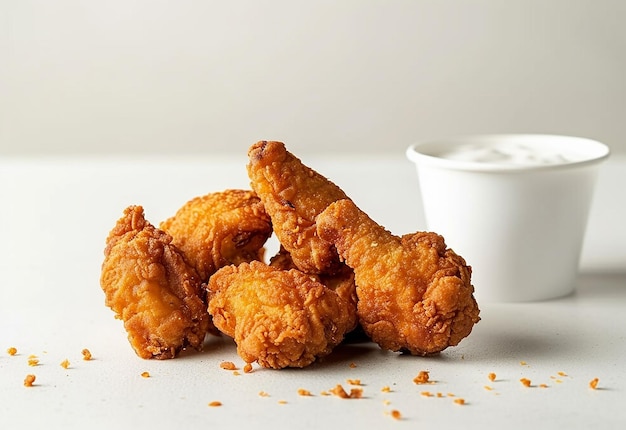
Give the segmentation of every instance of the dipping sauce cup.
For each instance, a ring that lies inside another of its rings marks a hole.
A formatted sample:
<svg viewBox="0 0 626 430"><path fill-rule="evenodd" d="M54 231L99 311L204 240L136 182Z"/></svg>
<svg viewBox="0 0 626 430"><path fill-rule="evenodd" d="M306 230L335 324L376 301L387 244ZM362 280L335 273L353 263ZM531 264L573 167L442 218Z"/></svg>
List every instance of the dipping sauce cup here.
<svg viewBox="0 0 626 430"><path fill-rule="evenodd" d="M416 166L427 229L443 236L448 247L465 258L472 269L472 281L478 302L524 302L550 299L568 295L574 291L584 236L598 170L611 151L605 144L585 138L551 135L525 134L468 136L414 144L407 149L407 156Z"/></svg>

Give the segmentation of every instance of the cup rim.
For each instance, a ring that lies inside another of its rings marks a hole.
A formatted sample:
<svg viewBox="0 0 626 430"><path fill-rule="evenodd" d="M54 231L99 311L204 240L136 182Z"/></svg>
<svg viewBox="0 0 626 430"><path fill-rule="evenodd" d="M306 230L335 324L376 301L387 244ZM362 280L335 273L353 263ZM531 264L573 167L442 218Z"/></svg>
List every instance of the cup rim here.
<svg viewBox="0 0 626 430"><path fill-rule="evenodd" d="M415 143L409 146L406 151L407 158L419 165L427 165L454 170L461 170L483 172L516 172L542 170L551 170L569 168L599 163L610 155L610 148L605 144L593 139L573 136L549 134L511 134L487 134L465 135L426 141ZM558 163L536 164L517 164L477 161L459 160L444 158L439 155L445 149L473 143L494 141L509 142L518 141L535 145L549 145L562 148L568 145L576 144L579 151L579 159Z"/></svg>

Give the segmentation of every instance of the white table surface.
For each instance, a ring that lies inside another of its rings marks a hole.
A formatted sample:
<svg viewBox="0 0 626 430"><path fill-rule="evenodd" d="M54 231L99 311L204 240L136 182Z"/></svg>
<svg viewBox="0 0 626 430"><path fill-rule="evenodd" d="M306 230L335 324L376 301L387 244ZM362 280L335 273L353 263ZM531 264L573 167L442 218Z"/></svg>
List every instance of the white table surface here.
<svg viewBox="0 0 626 430"><path fill-rule="evenodd" d="M170 361L148 361L137 358L128 343L121 323L105 305L99 279L104 239L129 204L143 204L148 219L157 225L193 196L229 188L248 188L245 151L241 157L197 157L130 159L100 158L0 159L0 421L3 428L227 428L241 428L245 425L272 428L356 427L373 428L563 428L618 428L626 423L626 263L624 218L624 160L611 160L601 172L575 294L558 300L520 304L480 304L482 320L461 344L433 357L413 357L384 352L368 342L342 345L328 358L305 369L265 370L255 365L252 373L238 375L219 367L223 360L243 366L229 338L209 338L202 353L187 353ZM401 156L300 158L342 187L373 218L398 235L423 228L413 166ZM364 398L347 400L321 394L339 384L349 390L348 378L361 380ZM429 370L433 385L416 385L412 380L422 370ZM31 373L38 377L33 388L23 387L24 376ZM82 360L81 349L88 348L94 356L92 361ZM40 359L37 367L27 365L31 354ZM599 378L598 390L588 388L592 378ZM395 421L389 413L398 409L403 419ZM311 398L298 395L300 388L311 391ZM522 386L520 378L531 379L531 387ZM15 357L6 354L9 347L18 348ZM68 370L59 365L64 359L71 361ZM221 401L222 407L207 406L211 401ZM492 383L488 378L490 371L498 376ZM452 402L463 397L465 406Z"/></svg>

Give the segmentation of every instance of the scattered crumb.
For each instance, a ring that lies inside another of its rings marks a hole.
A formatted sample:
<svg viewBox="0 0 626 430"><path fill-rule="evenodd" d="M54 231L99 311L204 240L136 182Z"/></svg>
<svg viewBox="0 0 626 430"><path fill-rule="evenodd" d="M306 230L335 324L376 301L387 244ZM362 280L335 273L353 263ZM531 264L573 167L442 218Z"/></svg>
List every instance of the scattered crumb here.
<svg viewBox="0 0 626 430"><path fill-rule="evenodd" d="M269 393L268 393L264 391L260 391L259 394L260 397L270 397Z"/></svg>
<svg viewBox="0 0 626 430"><path fill-rule="evenodd" d="M36 376L32 374L29 374L25 377L24 382L24 386L27 387L32 387L36 379Z"/></svg>
<svg viewBox="0 0 626 430"><path fill-rule="evenodd" d="M348 398L348 395L344 388L339 384L334 388L330 390L330 394L331 393L339 397L344 398Z"/></svg>
<svg viewBox="0 0 626 430"><path fill-rule="evenodd" d="M29 358L28 361L28 365L32 367L39 365L39 359L35 358Z"/></svg>
<svg viewBox="0 0 626 430"><path fill-rule="evenodd" d="M149 372L147 371L145 371L141 373L141 376L145 378L149 378L151 376Z"/></svg>
<svg viewBox="0 0 626 430"><path fill-rule="evenodd" d="M548 385L544 383L542 384L540 384L539 387L542 388L548 388Z"/></svg>
<svg viewBox="0 0 626 430"><path fill-rule="evenodd" d="M598 384L599 380L598 378L593 378L589 383L589 387L594 390L597 389Z"/></svg>
<svg viewBox="0 0 626 430"><path fill-rule="evenodd" d="M383 388L382 386L381 392L383 392L387 393L392 392L391 388L388 386L384 386Z"/></svg>
<svg viewBox="0 0 626 430"><path fill-rule="evenodd" d="M420 394L425 397L431 397L434 395L431 392L427 391L422 391Z"/></svg>
<svg viewBox="0 0 626 430"><path fill-rule="evenodd" d="M92 355L88 348L86 348L82 350L83 360L88 361L92 359Z"/></svg>
<svg viewBox="0 0 626 430"><path fill-rule="evenodd" d="M453 393L447 393L447 396L450 397L455 397L455 394Z"/></svg>
<svg viewBox="0 0 626 430"><path fill-rule="evenodd" d="M242 374L238 371L234 371L233 374L235 376L239 376Z"/></svg>
<svg viewBox="0 0 626 430"><path fill-rule="evenodd" d="M363 390L358 388L352 388L350 391L349 397L351 398L355 398L357 399L362 398Z"/></svg>
<svg viewBox="0 0 626 430"><path fill-rule="evenodd" d="M531 381L529 379L525 378L521 378L520 381L525 387L530 387L531 385Z"/></svg>
<svg viewBox="0 0 626 430"><path fill-rule="evenodd" d="M556 373L560 376L563 377L569 376L564 372L560 371Z"/></svg>
<svg viewBox="0 0 626 430"><path fill-rule="evenodd" d="M465 405L465 400L462 398L456 398L458 399L454 399L454 403L460 405Z"/></svg>
<svg viewBox="0 0 626 430"><path fill-rule="evenodd" d="M235 364L233 362L229 361L224 361L220 363L220 367L225 370L237 370L237 368Z"/></svg>
<svg viewBox="0 0 626 430"><path fill-rule="evenodd" d="M488 379L493 382L496 380L496 374L492 372L488 374Z"/></svg>
<svg viewBox="0 0 626 430"><path fill-rule="evenodd" d="M312 396L312 393L309 391L305 389L300 388L299 390L298 388L298 395L303 396Z"/></svg>
<svg viewBox="0 0 626 430"><path fill-rule="evenodd" d="M361 386L361 380L359 379L347 379L346 382L350 385Z"/></svg>
<svg viewBox="0 0 626 430"><path fill-rule="evenodd" d="M355 368L357 367L356 363L352 362L351 362L349 366L351 368Z"/></svg>
<svg viewBox="0 0 626 430"><path fill-rule="evenodd" d="M444 397L443 393L439 392L438 391L436 395L438 398L442 398Z"/></svg>
<svg viewBox="0 0 626 430"><path fill-rule="evenodd" d="M391 403L392 402L386 399L383 401L383 403L385 406L389 406Z"/></svg>
<svg viewBox="0 0 626 430"><path fill-rule="evenodd" d="M11 356L13 356L17 354L17 349L14 347L10 347L7 349L7 353Z"/></svg>
<svg viewBox="0 0 626 430"><path fill-rule="evenodd" d="M555 376L550 376L550 379L554 380L557 383L562 383L563 381L557 377ZM560 371L559 373L561 373Z"/></svg>
<svg viewBox="0 0 626 430"><path fill-rule="evenodd" d="M492 391L494 389L490 386L486 385L485 384L484 389L488 391Z"/></svg>
<svg viewBox="0 0 626 430"><path fill-rule="evenodd" d="M324 390L325 391L320 392L320 395L325 396L329 396L330 394L329 392Z"/></svg>
<svg viewBox="0 0 626 430"><path fill-rule="evenodd" d="M393 409L390 414L392 418L398 420L402 418L401 413L397 410Z"/></svg>
<svg viewBox="0 0 626 430"><path fill-rule="evenodd" d="M219 401L213 401L209 403L208 402L208 406L213 407L218 407L222 406L222 403Z"/></svg>
<svg viewBox="0 0 626 430"><path fill-rule="evenodd" d="M346 399L357 399L362 397L362 389L358 388L352 388L348 394L342 386L342 385L338 384L337 386L330 390L330 393L338 397Z"/></svg>
<svg viewBox="0 0 626 430"><path fill-rule="evenodd" d="M520 361L520 365L525 366L527 365L527 362L525 361Z"/></svg>
<svg viewBox="0 0 626 430"><path fill-rule="evenodd" d="M418 375L412 381L416 384L425 384L430 383L429 378L429 372L427 371L420 371Z"/></svg>
<svg viewBox="0 0 626 430"><path fill-rule="evenodd" d="M60 364L60 366L64 368L64 369L68 369L70 365L70 363L68 359L63 360Z"/></svg>
<svg viewBox="0 0 626 430"><path fill-rule="evenodd" d="M37 358L37 355L33 354L32 354L27 358L32 359Z"/></svg>
<svg viewBox="0 0 626 430"><path fill-rule="evenodd" d="M279 400L278 403L279 404L283 405L288 403L287 402L286 400Z"/></svg>
<svg viewBox="0 0 626 430"><path fill-rule="evenodd" d="M243 369L245 373L251 373L253 370L252 364L250 363L246 363Z"/></svg>

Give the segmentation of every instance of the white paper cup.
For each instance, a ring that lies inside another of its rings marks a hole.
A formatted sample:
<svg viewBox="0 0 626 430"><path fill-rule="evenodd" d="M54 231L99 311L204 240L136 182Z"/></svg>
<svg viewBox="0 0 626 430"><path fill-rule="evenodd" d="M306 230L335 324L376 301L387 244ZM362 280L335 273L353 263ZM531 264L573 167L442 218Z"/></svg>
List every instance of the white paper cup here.
<svg viewBox="0 0 626 430"><path fill-rule="evenodd" d="M609 147L599 142L583 138L551 135L509 134L460 137L411 145L407 150L407 157L416 164L427 229L443 235L448 246L464 257L472 269L472 281L478 302L523 302L550 299L566 295L574 291L582 245L599 165L609 154Z"/></svg>

